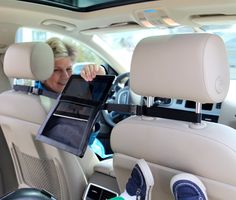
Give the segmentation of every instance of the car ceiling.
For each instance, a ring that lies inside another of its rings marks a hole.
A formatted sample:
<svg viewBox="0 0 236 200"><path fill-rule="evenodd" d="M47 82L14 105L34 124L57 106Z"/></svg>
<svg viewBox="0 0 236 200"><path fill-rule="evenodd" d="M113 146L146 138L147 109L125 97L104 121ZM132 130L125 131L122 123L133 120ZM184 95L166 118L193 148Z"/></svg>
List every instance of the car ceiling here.
<svg viewBox="0 0 236 200"><path fill-rule="evenodd" d="M39 4L50 5L54 7L64 8L70 10L72 10L80 12L87 12L104 9L107 8L115 7L125 5L143 2L152 1L156 1L154 0L20 0L18 1L23 1L37 3Z"/></svg>
<svg viewBox="0 0 236 200"><path fill-rule="evenodd" d="M145 27L142 20L147 20L157 26L161 25L169 26L163 22L163 17L168 17L180 24L193 26L197 27L205 24L218 22L223 23L231 22L231 23L236 21L236 0L173 0L167 0L151 1L143 3L130 4L126 6L122 6L104 9L91 12L77 12L60 8L52 7L44 5L14 0L1 0L0 5L0 21L1 25L0 34L0 44L9 44L13 42L12 35L14 30L21 26L24 26L50 30L71 36L75 38L82 37L84 33L91 31L95 32L108 31L122 26L127 29L133 27ZM155 13L147 14L146 11L151 9L156 11ZM9 35L5 33L9 31Z"/></svg>

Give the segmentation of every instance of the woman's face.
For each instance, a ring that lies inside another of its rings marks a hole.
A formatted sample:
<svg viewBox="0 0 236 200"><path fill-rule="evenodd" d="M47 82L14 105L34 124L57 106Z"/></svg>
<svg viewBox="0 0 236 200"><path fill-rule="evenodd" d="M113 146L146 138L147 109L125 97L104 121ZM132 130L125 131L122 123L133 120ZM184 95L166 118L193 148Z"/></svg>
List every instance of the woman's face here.
<svg viewBox="0 0 236 200"><path fill-rule="evenodd" d="M45 81L44 80L44 85L50 90L55 92L60 93L62 92L67 82L72 74L72 61L70 57L64 57L60 58L57 58L54 63L54 71L50 78Z"/></svg>

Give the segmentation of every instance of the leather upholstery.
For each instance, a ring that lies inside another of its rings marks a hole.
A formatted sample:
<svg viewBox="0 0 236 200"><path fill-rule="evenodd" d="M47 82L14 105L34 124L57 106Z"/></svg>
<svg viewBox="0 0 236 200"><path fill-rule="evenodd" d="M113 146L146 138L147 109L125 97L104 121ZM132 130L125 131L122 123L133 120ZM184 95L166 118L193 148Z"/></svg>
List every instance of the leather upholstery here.
<svg viewBox="0 0 236 200"><path fill-rule="evenodd" d="M19 91L10 90L0 94L0 124L10 150L16 173L19 188L26 187L31 187L42 188L54 194L57 199L76 200L81 199L87 183L87 178L79 162L84 162L78 159L78 157L35 140L36 135L40 126L46 117L50 106L54 104L52 99L38 96ZM9 77L22 78L26 78L38 80L43 80L49 77L53 70L53 54L49 46L42 43L25 43L15 44L9 47L6 53L4 64L4 70ZM93 168L91 165L89 169ZM91 163L95 162L90 160Z"/></svg>
<svg viewBox="0 0 236 200"><path fill-rule="evenodd" d="M37 80L45 80L50 77L53 71L54 67L54 59L52 50L49 46L48 44L41 42L27 42L25 43L19 43L11 45L7 50L4 60L4 70L6 75L10 78L17 78Z"/></svg>
<svg viewBox="0 0 236 200"><path fill-rule="evenodd" d="M169 200L173 199L169 187L171 178L176 174L183 172L191 173L199 177L206 186L209 199L214 200L236 199L236 180L234 173L236 166L236 132L233 128L220 124L205 122L198 124L173 120L140 116L132 116L122 121L116 125L112 132L111 139L111 145L114 152L114 157L113 164L121 192L125 187L127 180L136 161L141 158L145 159L148 163L154 176L155 184L152 194L152 199L156 199ZM227 63L227 59L223 43L219 37L211 34L186 34L180 35L151 37L143 40L138 44L133 54L131 74L131 87L137 93L145 96L177 98L196 101L203 103L210 103L223 101L227 93L229 84L229 68Z"/></svg>
<svg viewBox="0 0 236 200"><path fill-rule="evenodd" d="M138 94L145 96L152 96L190 100L202 103L208 103L221 102L225 97L227 93L229 85L229 68L227 60L227 56L224 44L221 38L215 35L201 33L203 34L186 34L162 36L156 36L143 39L136 47L133 54L131 66L130 79L131 88Z"/></svg>

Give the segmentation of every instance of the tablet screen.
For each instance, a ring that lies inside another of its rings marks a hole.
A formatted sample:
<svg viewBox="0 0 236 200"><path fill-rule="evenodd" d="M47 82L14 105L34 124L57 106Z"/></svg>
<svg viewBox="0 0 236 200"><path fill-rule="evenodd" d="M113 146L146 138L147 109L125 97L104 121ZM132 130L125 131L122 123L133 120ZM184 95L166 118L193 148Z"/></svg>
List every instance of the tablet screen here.
<svg viewBox="0 0 236 200"><path fill-rule="evenodd" d="M54 115L59 116L67 116L69 118L84 120L88 120L89 116L92 115L93 109L91 106L81 105L74 103L64 101L60 101L54 113Z"/></svg>
<svg viewBox="0 0 236 200"><path fill-rule="evenodd" d="M96 78L91 81L86 81L79 75L73 75L68 82L67 85L63 91L63 95L75 97L86 100L89 100L97 102L102 101L105 99L108 93L114 79L114 76L96 76Z"/></svg>

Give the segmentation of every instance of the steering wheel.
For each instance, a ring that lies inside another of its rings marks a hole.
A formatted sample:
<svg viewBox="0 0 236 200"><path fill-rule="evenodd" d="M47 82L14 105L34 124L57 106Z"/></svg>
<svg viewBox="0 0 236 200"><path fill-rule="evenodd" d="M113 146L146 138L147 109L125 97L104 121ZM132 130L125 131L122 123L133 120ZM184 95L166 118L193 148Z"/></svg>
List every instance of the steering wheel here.
<svg viewBox="0 0 236 200"><path fill-rule="evenodd" d="M122 104L131 104L134 102L134 98L137 102L137 97L141 102L141 97L134 94L130 89L129 84L124 84L124 78L125 79L129 78L129 72L126 72L116 77L116 79L114 83L113 84L112 89L114 93L108 100L107 103ZM106 122L112 127L114 127L116 123L117 123L128 116L117 112L113 111L102 110L102 114ZM119 86L121 85L124 85L124 87ZM127 81L125 83L128 83L128 79Z"/></svg>

